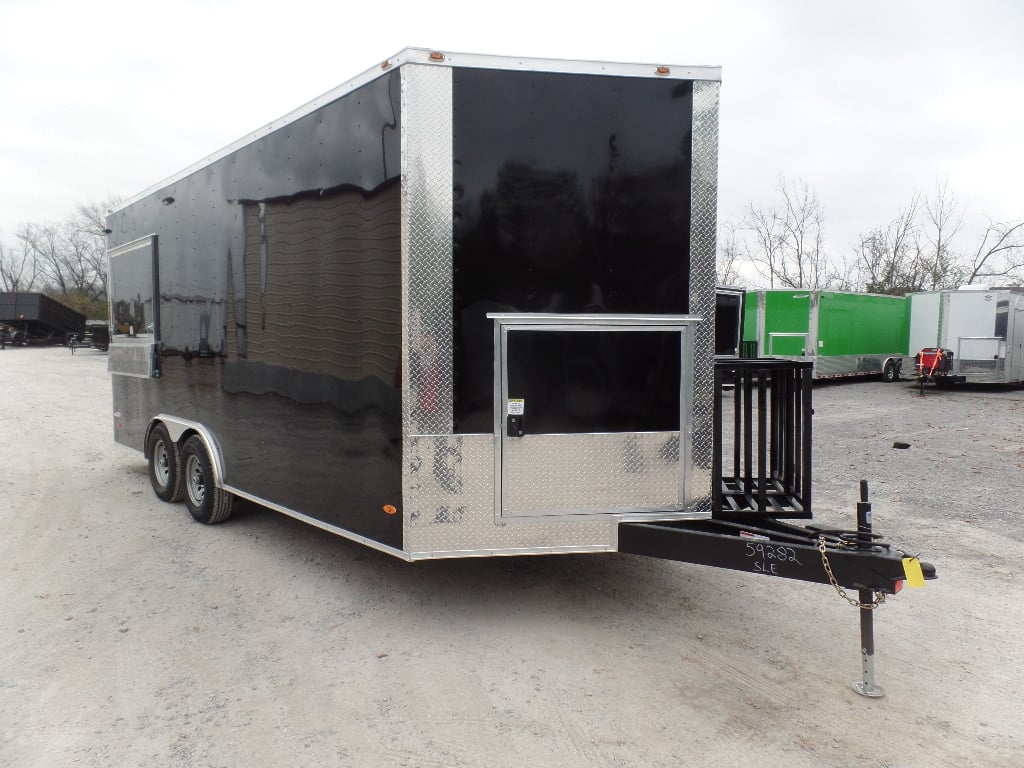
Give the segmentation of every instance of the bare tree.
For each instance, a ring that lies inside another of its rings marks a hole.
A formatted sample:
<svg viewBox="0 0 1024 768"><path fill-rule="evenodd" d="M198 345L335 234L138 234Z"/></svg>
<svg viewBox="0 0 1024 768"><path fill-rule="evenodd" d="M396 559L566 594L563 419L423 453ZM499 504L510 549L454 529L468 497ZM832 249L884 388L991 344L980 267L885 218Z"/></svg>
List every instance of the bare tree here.
<svg viewBox="0 0 1024 768"><path fill-rule="evenodd" d="M34 289L37 277L36 263L30 250L20 243L18 248L5 247L0 243L0 288L5 292L29 292Z"/></svg>
<svg viewBox="0 0 1024 768"><path fill-rule="evenodd" d="M105 222L107 212L119 204L120 198L112 197L102 202L81 204L77 206L74 222L78 233L84 244L83 258L89 269L95 277L93 290L98 298L106 298L108 287Z"/></svg>
<svg viewBox="0 0 1024 768"><path fill-rule="evenodd" d="M886 225L861 234L859 243L856 249L856 269L859 275L858 282L866 292L898 295L921 290L923 275L917 218L922 205L920 193L916 193L907 208Z"/></svg>
<svg viewBox="0 0 1024 768"><path fill-rule="evenodd" d="M824 214L822 205L807 183L802 181L789 182L784 176L780 176L777 190L782 198L780 205L764 209L750 205L745 221L745 227L754 234L758 250L751 257L752 263L762 277L769 281L771 287L779 286L797 288L825 288L835 283L838 277L831 268L824 247L823 228Z"/></svg>
<svg viewBox="0 0 1024 768"><path fill-rule="evenodd" d="M63 246L60 226L53 224L30 224L22 224L15 233L23 248L29 251L37 266L40 280L49 288L62 295L69 291L69 281L63 255Z"/></svg>
<svg viewBox="0 0 1024 768"><path fill-rule="evenodd" d="M756 242L757 250L750 254L750 261L760 276L769 282L769 287L774 288L779 275L783 258L783 226L780 215L773 209L757 209L751 203L744 222L745 228L753 234Z"/></svg>
<svg viewBox="0 0 1024 768"><path fill-rule="evenodd" d="M926 199L924 206L925 231L930 247L928 252L922 254L921 264L925 274L921 289L933 290L956 286L963 276L959 257L952 249L952 241L959 231L963 221L965 210L949 187L947 180L936 182L934 193Z"/></svg>
<svg viewBox="0 0 1024 768"><path fill-rule="evenodd" d="M717 257L716 276L718 284L723 286L738 285L741 279L739 271L739 267L744 257L744 246L738 234L738 225L734 222L723 222L720 226L720 233Z"/></svg>
<svg viewBox="0 0 1024 768"><path fill-rule="evenodd" d="M1024 278L1024 220L1013 222L990 222L968 267L966 283L971 285L975 280L989 278L999 278L1018 281Z"/></svg>
<svg viewBox="0 0 1024 768"><path fill-rule="evenodd" d="M107 293L107 284L104 222L106 211L118 203L116 197L103 202L80 204L74 214L57 224L50 223L42 224L31 223L21 225L15 233L25 258L30 261L40 287L61 297L75 296L77 301L85 305L104 301Z"/></svg>

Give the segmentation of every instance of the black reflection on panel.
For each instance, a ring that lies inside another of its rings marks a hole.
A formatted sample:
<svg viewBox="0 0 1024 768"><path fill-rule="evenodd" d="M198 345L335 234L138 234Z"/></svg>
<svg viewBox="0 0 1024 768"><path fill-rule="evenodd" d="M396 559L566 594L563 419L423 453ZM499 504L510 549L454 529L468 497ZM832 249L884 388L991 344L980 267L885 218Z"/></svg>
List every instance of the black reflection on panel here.
<svg viewBox="0 0 1024 768"><path fill-rule="evenodd" d="M114 335L134 335L154 332L154 295L153 252L150 246L137 248L111 258L111 274L109 282L110 301L113 331Z"/></svg>
<svg viewBox="0 0 1024 768"><path fill-rule="evenodd" d="M508 396L525 400L523 422L526 434L673 431L680 429L680 395L681 345L679 332L643 331L509 331L507 343Z"/></svg>
<svg viewBox="0 0 1024 768"><path fill-rule="evenodd" d="M486 312L682 314L688 312L692 82L478 69L457 69L453 71L454 231L453 278L454 298L455 432L490 432L493 424L493 332Z"/></svg>
<svg viewBox="0 0 1024 768"><path fill-rule="evenodd" d="M217 438L227 463L228 483L256 496L400 548L402 515L386 515L383 505L401 506L401 412L400 77L396 71L377 79L248 144L118 212L109 219L110 248L154 232L159 236L160 314L164 379L144 389L143 418L163 411L203 423Z"/></svg>

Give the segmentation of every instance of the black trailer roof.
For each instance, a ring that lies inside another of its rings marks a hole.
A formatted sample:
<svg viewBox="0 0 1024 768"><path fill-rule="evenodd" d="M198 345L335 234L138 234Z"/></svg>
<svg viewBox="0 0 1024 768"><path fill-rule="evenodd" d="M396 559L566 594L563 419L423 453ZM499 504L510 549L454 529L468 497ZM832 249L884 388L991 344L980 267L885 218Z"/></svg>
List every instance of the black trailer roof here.
<svg viewBox="0 0 1024 768"><path fill-rule="evenodd" d="M406 48L342 84L273 121L227 145L186 168L132 196L110 211L115 213L211 164L334 101L396 68L409 63L460 68L481 68L563 73L656 78L660 79L721 81L721 67L713 65L677 65L560 59L464 53L417 48Z"/></svg>

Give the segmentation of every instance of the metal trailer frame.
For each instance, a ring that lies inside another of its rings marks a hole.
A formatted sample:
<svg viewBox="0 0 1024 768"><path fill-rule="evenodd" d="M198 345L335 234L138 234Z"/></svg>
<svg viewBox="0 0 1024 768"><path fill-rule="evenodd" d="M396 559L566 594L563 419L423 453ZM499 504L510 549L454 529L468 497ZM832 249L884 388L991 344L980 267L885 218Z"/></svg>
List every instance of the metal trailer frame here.
<svg viewBox="0 0 1024 768"><path fill-rule="evenodd" d="M966 286L959 289L911 294L909 354L913 355L925 348L940 348L952 351L952 364L948 375L935 377L935 383L1024 384L1024 287L1009 287Z"/></svg>
<svg viewBox="0 0 1024 768"><path fill-rule="evenodd" d="M902 369L907 330L906 298L885 295L819 290L773 289L752 292L756 297L756 311L752 305L747 318L757 320L745 324L747 341L756 341L759 355L770 358L811 361L814 380L879 374L887 381L899 380Z"/></svg>

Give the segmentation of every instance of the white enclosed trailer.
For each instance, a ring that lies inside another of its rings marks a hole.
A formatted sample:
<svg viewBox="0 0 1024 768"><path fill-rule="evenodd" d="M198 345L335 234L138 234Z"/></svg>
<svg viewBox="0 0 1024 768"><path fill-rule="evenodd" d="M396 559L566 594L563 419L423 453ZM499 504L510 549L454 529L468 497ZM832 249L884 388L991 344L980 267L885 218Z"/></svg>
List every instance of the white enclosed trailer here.
<svg viewBox="0 0 1024 768"><path fill-rule="evenodd" d="M991 288L979 286L967 286L960 289L914 294L910 296L911 313L908 354L915 355L923 349L934 348L952 351L952 362L949 375L969 383L1024 384L1024 287Z"/></svg>

